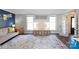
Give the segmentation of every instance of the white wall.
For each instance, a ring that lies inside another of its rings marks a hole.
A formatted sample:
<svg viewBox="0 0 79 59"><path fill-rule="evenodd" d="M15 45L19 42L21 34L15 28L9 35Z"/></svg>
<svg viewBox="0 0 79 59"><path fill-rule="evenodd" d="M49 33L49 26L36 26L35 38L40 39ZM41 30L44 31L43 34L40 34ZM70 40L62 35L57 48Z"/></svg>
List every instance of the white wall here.
<svg viewBox="0 0 79 59"><path fill-rule="evenodd" d="M24 28L24 31L26 34L27 30L26 25L27 27L26 22L26 15L21 14L23 15L19 14L16 14L18 15L15 15L15 18L16 26L19 26ZM56 28L57 30L53 32L55 33L59 33L59 34L63 33L62 30L63 26L62 28L62 24L63 16L61 15L56 15L57 19L56 20ZM47 20L46 19L46 21L47 21Z"/></svg>
<svg viewBox="0 0 79 59"><path fill-rule="evenodd" d="M49 15L47 16L42 16L41 20L43 17L44 19L43 20L47 21L46 22L50 20L48 20L49 18L47 17L52 16L56 16L56 30L50 32L53 33L59 33L63 30L61 30L61 26L62 24L61 23L62 19L62 15ZM39 17L41 16L36 16L36 20L39 20Z"/></svg>
<svg viewBox="0 0 79 59"><path fill-rule="evenodd" d="M17 14L15 16L15 20L16 26L23 27L24 31L26 31L26 16L25 15Z"/></svg>
<svg viewBox="0 0 79 59"><path fill-rule="evenodd" d="M67 22L66 19L67 21L66 15L59 15L58 18L59 22L58 20L57 23L59 26L59 28L57 25L58 32L59 30L59 35L64 36L68 36L67 29L67 24L66 26Z"/></svg>
<svg viewBox="0 0 79 59"><path fill-rule="evenodd" d="M59 34L62 30L62 15L57 15L57 21L56 25L57 31Z"/></svg>

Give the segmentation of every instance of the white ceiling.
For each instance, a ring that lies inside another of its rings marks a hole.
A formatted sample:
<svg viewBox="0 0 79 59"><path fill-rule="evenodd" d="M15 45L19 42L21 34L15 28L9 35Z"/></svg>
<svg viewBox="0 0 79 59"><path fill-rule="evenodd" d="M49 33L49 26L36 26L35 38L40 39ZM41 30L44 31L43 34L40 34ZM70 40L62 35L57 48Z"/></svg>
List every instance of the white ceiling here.
<svg viewBox="0 0 79 59"><path fill-rule="evenodd" d="M29 14L42 15L46 15L53 14L54 15L59 14L63 14L67 12L68 11L70 10L68 9L3 9L6 11L13 12L11 13L18 14Z"/></svg>

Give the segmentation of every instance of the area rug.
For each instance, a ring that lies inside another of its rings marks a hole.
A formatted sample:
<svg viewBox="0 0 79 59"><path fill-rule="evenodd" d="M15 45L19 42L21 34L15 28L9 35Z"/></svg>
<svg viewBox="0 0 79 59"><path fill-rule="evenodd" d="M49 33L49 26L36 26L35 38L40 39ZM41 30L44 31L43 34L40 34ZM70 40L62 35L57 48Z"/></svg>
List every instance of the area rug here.
<svg viewBox="0 0 79 59"><path fill-rule="evenodd" d="M62 43L56 36L56 35L42 36L26 35L20 35L14 38L8 42L4 44L1 46L0 47L2 49L67 49L67 46Z"/></svg>

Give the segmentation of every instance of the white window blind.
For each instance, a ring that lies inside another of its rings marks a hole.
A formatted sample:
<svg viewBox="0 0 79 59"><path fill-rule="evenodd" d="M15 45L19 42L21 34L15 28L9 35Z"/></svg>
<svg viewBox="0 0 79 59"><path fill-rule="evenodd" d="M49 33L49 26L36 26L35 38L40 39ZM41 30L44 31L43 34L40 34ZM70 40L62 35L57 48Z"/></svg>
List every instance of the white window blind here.
<svg viewBox="0 0 79 59"><path fill-rule="evenodd" d="M56 17L52 16L50 16L49 19L49 26L50 30L56 30Z"/></svg>
<svg viewBox="0 0 79 59"><path fill-rule="evenodd" d="M33 21L34 17L32 16L28 16L26 17L27 23L27 30L33 30Z"/></svg>
<svg viewBox="0 0 79 59"><path fill-rule="evenodd" d="M26 17L27 23L27 30L38 30L37 25L38 22L34 22L34 16L28 16ZM49 16L49 21L47 22L45 22L47 27L46 26L46 30L56 30L56 17L54 16Z"/></svg>

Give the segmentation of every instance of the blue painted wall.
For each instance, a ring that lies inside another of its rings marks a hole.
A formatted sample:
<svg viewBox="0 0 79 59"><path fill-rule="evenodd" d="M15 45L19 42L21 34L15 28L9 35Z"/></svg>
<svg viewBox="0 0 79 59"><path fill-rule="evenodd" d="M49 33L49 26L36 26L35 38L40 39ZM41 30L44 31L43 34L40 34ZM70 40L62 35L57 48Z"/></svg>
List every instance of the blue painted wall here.
<svg viewBox="0 0 79 59"><path fill-rule="evenodd" d="M15 14L5 11L0 9L0 15L7 14L12 14L12 17L7 19L7 20L4 21L3 19L0 19L0 28L10 27L12 24L15 24Z"/></svg>

